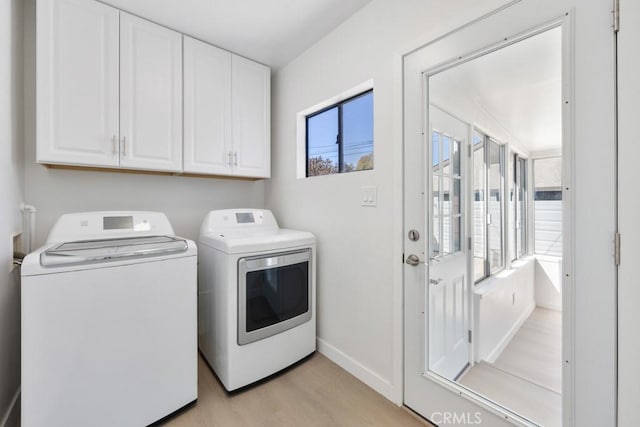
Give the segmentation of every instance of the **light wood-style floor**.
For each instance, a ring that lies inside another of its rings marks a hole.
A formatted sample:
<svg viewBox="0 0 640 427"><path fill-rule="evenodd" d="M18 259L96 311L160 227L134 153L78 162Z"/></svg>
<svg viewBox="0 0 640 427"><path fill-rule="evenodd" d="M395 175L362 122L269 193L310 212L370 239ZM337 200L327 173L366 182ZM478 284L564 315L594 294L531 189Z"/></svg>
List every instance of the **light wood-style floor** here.
<svg viewBox="0 0 640 427"><path fill-rule="evenodd" d="M562 426L562 416L561 377L562 373L561 342L562 317L561 313L537 307L493 364L482 362L473 366L458 382L496 402L546 427Z"/></svg>
<svg viewBox="0 0 640 427"><path fill-rule="evenodd" d="M165 421L163 425L172 427L217 426L231 427L240 426L350 426L413 426L422 427L431 425L408 410L395 405L317 352L309 358L280 374L246 389L228 394L200 356L198 370L198 400L195 405Z"/></svg>
<svg viewBox="0 0 640 427"><path fill-rule="evenodd" d="M543 387L548 388L560 394L562 390L562 312L537 307L533 312L494 363L495 367Z"/></svg>

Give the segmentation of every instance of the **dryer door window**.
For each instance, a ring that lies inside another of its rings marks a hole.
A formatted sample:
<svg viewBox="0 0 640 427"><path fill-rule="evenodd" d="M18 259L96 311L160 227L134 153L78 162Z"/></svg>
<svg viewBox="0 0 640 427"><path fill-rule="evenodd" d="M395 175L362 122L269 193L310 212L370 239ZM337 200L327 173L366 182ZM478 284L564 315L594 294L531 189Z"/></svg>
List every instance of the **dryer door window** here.
<svg viewBox="0 0 640 427"><path fill-rule="evenodd" d="M239 261L239 273L238 344L243 345L284 331L307 321L311 318L311 264L310 250L267 255L260 257L244 258Z"/></svg>

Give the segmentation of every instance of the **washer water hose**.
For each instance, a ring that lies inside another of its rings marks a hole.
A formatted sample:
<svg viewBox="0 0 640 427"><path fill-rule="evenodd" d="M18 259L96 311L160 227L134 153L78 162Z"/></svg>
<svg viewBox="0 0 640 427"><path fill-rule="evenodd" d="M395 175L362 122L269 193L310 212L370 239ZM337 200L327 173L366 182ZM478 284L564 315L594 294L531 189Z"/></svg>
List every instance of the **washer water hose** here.
<svg viewBox="0 0 640 427"><path fill-rule="evenodd" d="M27 217L27 224L28 236L27 245L25 253L30 253L34 249L35 243L35 234L36 218L36 214L37 210L34 206L21 203L20 208L23 214L23 219L26 213Z"/></svg>

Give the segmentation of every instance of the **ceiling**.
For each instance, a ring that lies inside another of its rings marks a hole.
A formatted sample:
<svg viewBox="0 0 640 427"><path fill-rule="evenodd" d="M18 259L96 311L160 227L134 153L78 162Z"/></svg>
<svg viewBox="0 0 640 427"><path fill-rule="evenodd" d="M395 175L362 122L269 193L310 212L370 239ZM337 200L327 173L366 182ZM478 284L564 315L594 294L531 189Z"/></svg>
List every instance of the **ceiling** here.
<svg viewBox="0 0 640 427"><path fill-rule="evenodd" d="M103 2L192 36L238 54L265 64L277 69L285 65L328 33L372 0L369 0L214 0L100 0Z"/></svg>
<svg viewBox="0 0 640 427"><path fill-rule="evenodd" d="M531 153L558 150L561 146L562 134L561 111L561 38L560 27L527 39L432 76L429 81L431 101L447 111L488 131L495 129L494 137L503 138L502 142L511 142L523 150Z"/></svg>

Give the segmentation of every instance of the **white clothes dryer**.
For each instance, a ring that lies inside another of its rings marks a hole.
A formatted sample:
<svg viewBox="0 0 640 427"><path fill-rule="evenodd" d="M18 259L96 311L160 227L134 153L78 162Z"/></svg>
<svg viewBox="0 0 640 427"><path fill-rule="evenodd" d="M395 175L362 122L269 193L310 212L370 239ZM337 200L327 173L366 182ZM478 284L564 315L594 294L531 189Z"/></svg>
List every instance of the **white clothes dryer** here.
<svg viewBox="0 0 640 427"><path fill-rule="evenodd" d="M209 212L202 224L199 242L198 293L199 327L199 349L227 390L232 391L264 378L291 365L314 352L316 347L315 298L315 237L309 232L281 229L270 211L251 209L234 209Z"/></svg>
<svg viewBox="0 0 640 427"><path fill-rule="evenodd" d="M144 426L161 419L197 399L197 250L194 242L174 236L172 227L164 214L152 212L92 212L63 215L55 224L45 245L26 257L22 266L21 303L22 332L21 341L22 361L21 418L22 426Z"/></svg>

